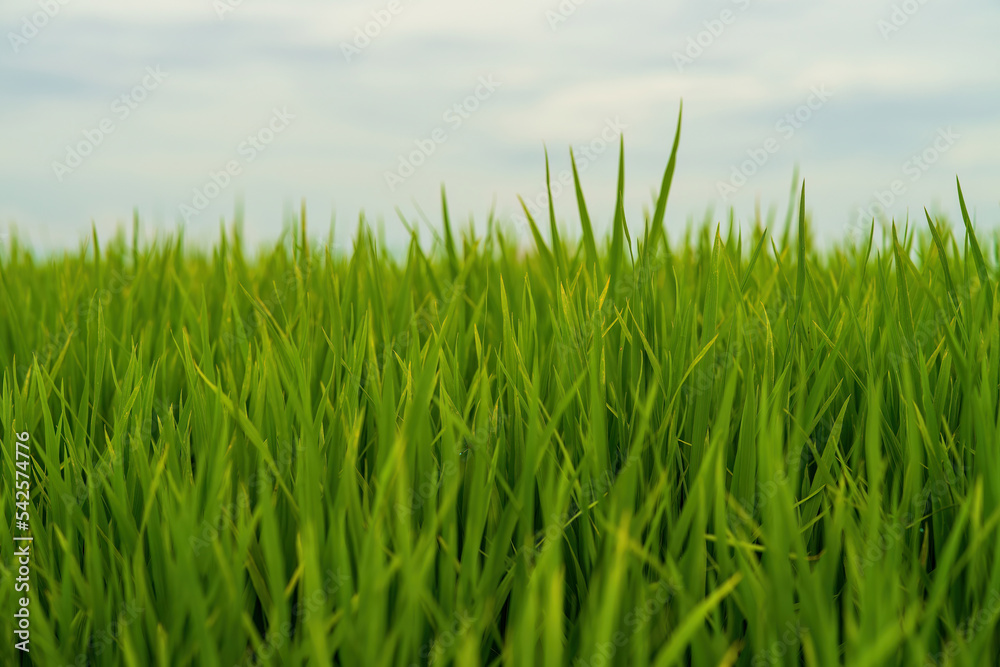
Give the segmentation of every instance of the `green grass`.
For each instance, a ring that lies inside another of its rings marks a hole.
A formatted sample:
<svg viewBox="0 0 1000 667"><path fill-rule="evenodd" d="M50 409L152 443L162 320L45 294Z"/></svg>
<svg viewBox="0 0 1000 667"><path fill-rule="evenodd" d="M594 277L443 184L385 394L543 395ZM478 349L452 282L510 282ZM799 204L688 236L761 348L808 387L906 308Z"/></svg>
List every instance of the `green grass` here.
<svg viewBox="0 0 1000 667"><path fill-rule="evenodd" d="M362 223L346 257L307 237L304 213L272 249L246 256L237 225L211 251L186 248L182 238L165 236L143 247L95 238L75 255L39 256L12 237L0 259L4 516L0 663L15 664L13 523L16 432L31 434L31 657L38 665L518 665L996 665L1000 654L1000 340L994 284L1000 238L926 219L825 249L813 244L803 193L797 186L785 221L756 221L751 233L705 226L678 242L663 222L674 157L651 215L629 227L619 195L610 239L595 238L581 189L569 224L531 220L534 249L528 252L493 218L482 237L446 221L432 247L413 238L404 257L387 253Z"/></svg>

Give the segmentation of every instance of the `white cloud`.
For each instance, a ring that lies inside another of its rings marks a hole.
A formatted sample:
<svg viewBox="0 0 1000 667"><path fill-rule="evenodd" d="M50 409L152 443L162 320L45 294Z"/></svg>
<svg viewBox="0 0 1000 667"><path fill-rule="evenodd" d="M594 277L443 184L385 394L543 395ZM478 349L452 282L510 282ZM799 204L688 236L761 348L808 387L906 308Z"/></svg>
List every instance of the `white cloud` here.
<svg viewBox="0 0 1000 667"><path fill-rule="evenodd" d="M236 193L247 192L249 232L263 238L276 233L287 197L309 196L322 220L334 201L344 228L360 207L394 221L393 205L409 208L413 199L435 212L439 182L447 182L456 211L485 212L496 195L500 211L516 211L515 192L531 196L542 186L541 143L547 144L555 167L568 164L566 147L592 139L608 118L620 117L626 128L629 211L638 215L657 183L669 150L679 97L685 99L685 128L675 190L667 220L678 225L717 200L717 184L774 130L776 121L803 103L813 85L825 84L835 95L730 200L742 218L751 215L755 197L784 206L792 165L799 162L808 178L818 222L834 235L857 204L862 203L942 124L961 126L965 139L909 189L898 210L939 197L947 206L953 197L948 180L961 173L968 197L988 221L997 219L995 147L1000 141L1000 71L989 65L1000 60L995 29L1000 10L984 0L961 6L929 2L888 39L881 38L876 21L891 14L893 3L850 0L835 5L752 0L692 64L679 72L671 56L724 9L739 9L735 1L704 5L586 0L552 31L545 14L560 2L467 3L456 0L405 0L355 61L347 63L339 45L389 7L388 0L347 2L244 0L220 20L211 0L113 2L109 0L72 0L15 55L8 40L0 44L0 87L11 104L0 105L0 220L15 217L32 230L76 243L81 222L93 217L110 229L136 206L172 227L179 203L279 104L297 111L296 125L202 216L208 229L231 210ZM106 112L107 105L153 63L171 72L171 79L123 125L67 184L58 184L49 167L52 158ZM387 190L383 173L442 121L442 112L469 94L479 75L494 74L504 86L464 123L396 193ZM616 159L608 153L584 177L597 219L610 210ZM13 0L0 7L4 35L20 30L22 18L39 11L37 2ZM556 206L574 222L572 198L562 197Z"/></svg>

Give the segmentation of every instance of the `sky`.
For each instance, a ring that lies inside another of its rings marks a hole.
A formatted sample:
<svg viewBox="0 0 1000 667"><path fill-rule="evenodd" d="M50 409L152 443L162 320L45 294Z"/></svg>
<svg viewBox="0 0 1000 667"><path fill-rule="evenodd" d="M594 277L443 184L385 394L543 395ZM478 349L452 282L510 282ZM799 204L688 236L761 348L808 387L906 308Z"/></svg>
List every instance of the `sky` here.
<svg viewBox="0 0 1000 667"><path fill-rule="evenodd" d="M440 224L440 187L445 184L453 220L481 228L491 208L527 238L518 195L534 206L545 205L545 149L550 153L555 208L563 230L579 235L575 197L565 183L572 146L595 226L607 230L613 213L619 137L624 136L627 218L638 228L654 197L670 152L681 99L684 123L666 224L674 234L709 213L713 221L753 222L755 205L784 212L795 164L806 179L807 201L817 236L834 240L856 232L877 212L923 225L923 206L955 219L957 174L978 227L1000 227L1000 2L983 0L949 3L940 0L805 2L781 0L714 0L710 2L576 0L483 2L479 0L368 0L353 2L241 0L132 0L3 0L0 20L0 230L16 230L38 247L76 247L94 225L102 236L131 226L132 210L138 210L146 237L182 226L189 238L212 240L242 200L250 242L276 240L289 211L306 201L311 232L324 239L334 218L336 243L348 248L361 212L393 245L407 242L401 216L428 238Z"/></svg>

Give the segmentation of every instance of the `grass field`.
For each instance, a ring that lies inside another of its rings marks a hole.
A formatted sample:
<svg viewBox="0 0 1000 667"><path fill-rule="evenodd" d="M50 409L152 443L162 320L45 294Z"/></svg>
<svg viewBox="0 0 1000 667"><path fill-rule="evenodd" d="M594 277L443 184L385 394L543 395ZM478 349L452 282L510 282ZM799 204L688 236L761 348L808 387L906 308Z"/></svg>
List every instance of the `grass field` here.
<svg viewBox="0 0 1000 667"><path fill-rule="evenodd" d="M580 189L575 209L532 222L529 252L495 219L480 237L443 217L441 237L393 257L361 224L346 255L308 238L302 218L269 250L248 254L235 226L211 249L194 249L172 235L140 247L120 237L66 254L42 257L10 238L0 260L4 518L0 663L28 661L14 646L17 565L13 536L30 533L30 657L37 665L574 665L853 665L1000 665L1000 332L995 291L1000 237L922 217L835 247L819 248L811 239L803 187L793 187L786 219L758 221L745 236L733 225L695 227L683 241L665 232L664 213L674 163L672 155L658 201L645 221L626 223L620 194L609 239L595 238ZM30 470L30 531L14 529L16 472Z"/></svg>

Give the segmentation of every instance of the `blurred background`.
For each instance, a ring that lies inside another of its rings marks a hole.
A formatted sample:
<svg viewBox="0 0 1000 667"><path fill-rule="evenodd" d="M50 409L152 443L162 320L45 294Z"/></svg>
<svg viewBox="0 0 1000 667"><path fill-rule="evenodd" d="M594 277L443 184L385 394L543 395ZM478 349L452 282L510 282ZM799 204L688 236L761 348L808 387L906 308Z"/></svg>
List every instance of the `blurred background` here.
<svg viewBox="0 0 1000 667"><path fill-rule="evenodd" d="M706 215L751 223L758 198L765 216L773 204L783 219L793 167L800 164L818 237L840 239L882 212L923 225L922 206L956 217L955 175L959 176L977 226L991 228L1000 223L1000 3L983 0L955 4L932 0L807 3L776 0L713 0L709 2L577 0L550 1L367 0L354 2L242 0L177 0L171 2L88 0L6 0L0 7L0 229L15 227L41 248L75 247L94 224L102 235L131 225L132 209L138 208L146 235L183 225L189 238L213 239L239 199L245 201L247 236L252 243L277 238L284 216L305 197L313 234L325 236L335 214L338 241L348 249L361 210L394 244L406 241L395 207L410 221L439 225L439 185L446 184L453 218L482 224L492 204L526 238L516 196L544 205L544 146L550 151L557 213L572 235L579 235L574 195L563 185L573 146L595 225L604 231L611 220L619 133L625 137L627 214L634 230L657 188L671 148L679 101L684 100L684 123L667 224L674 233Z"/></svg>

